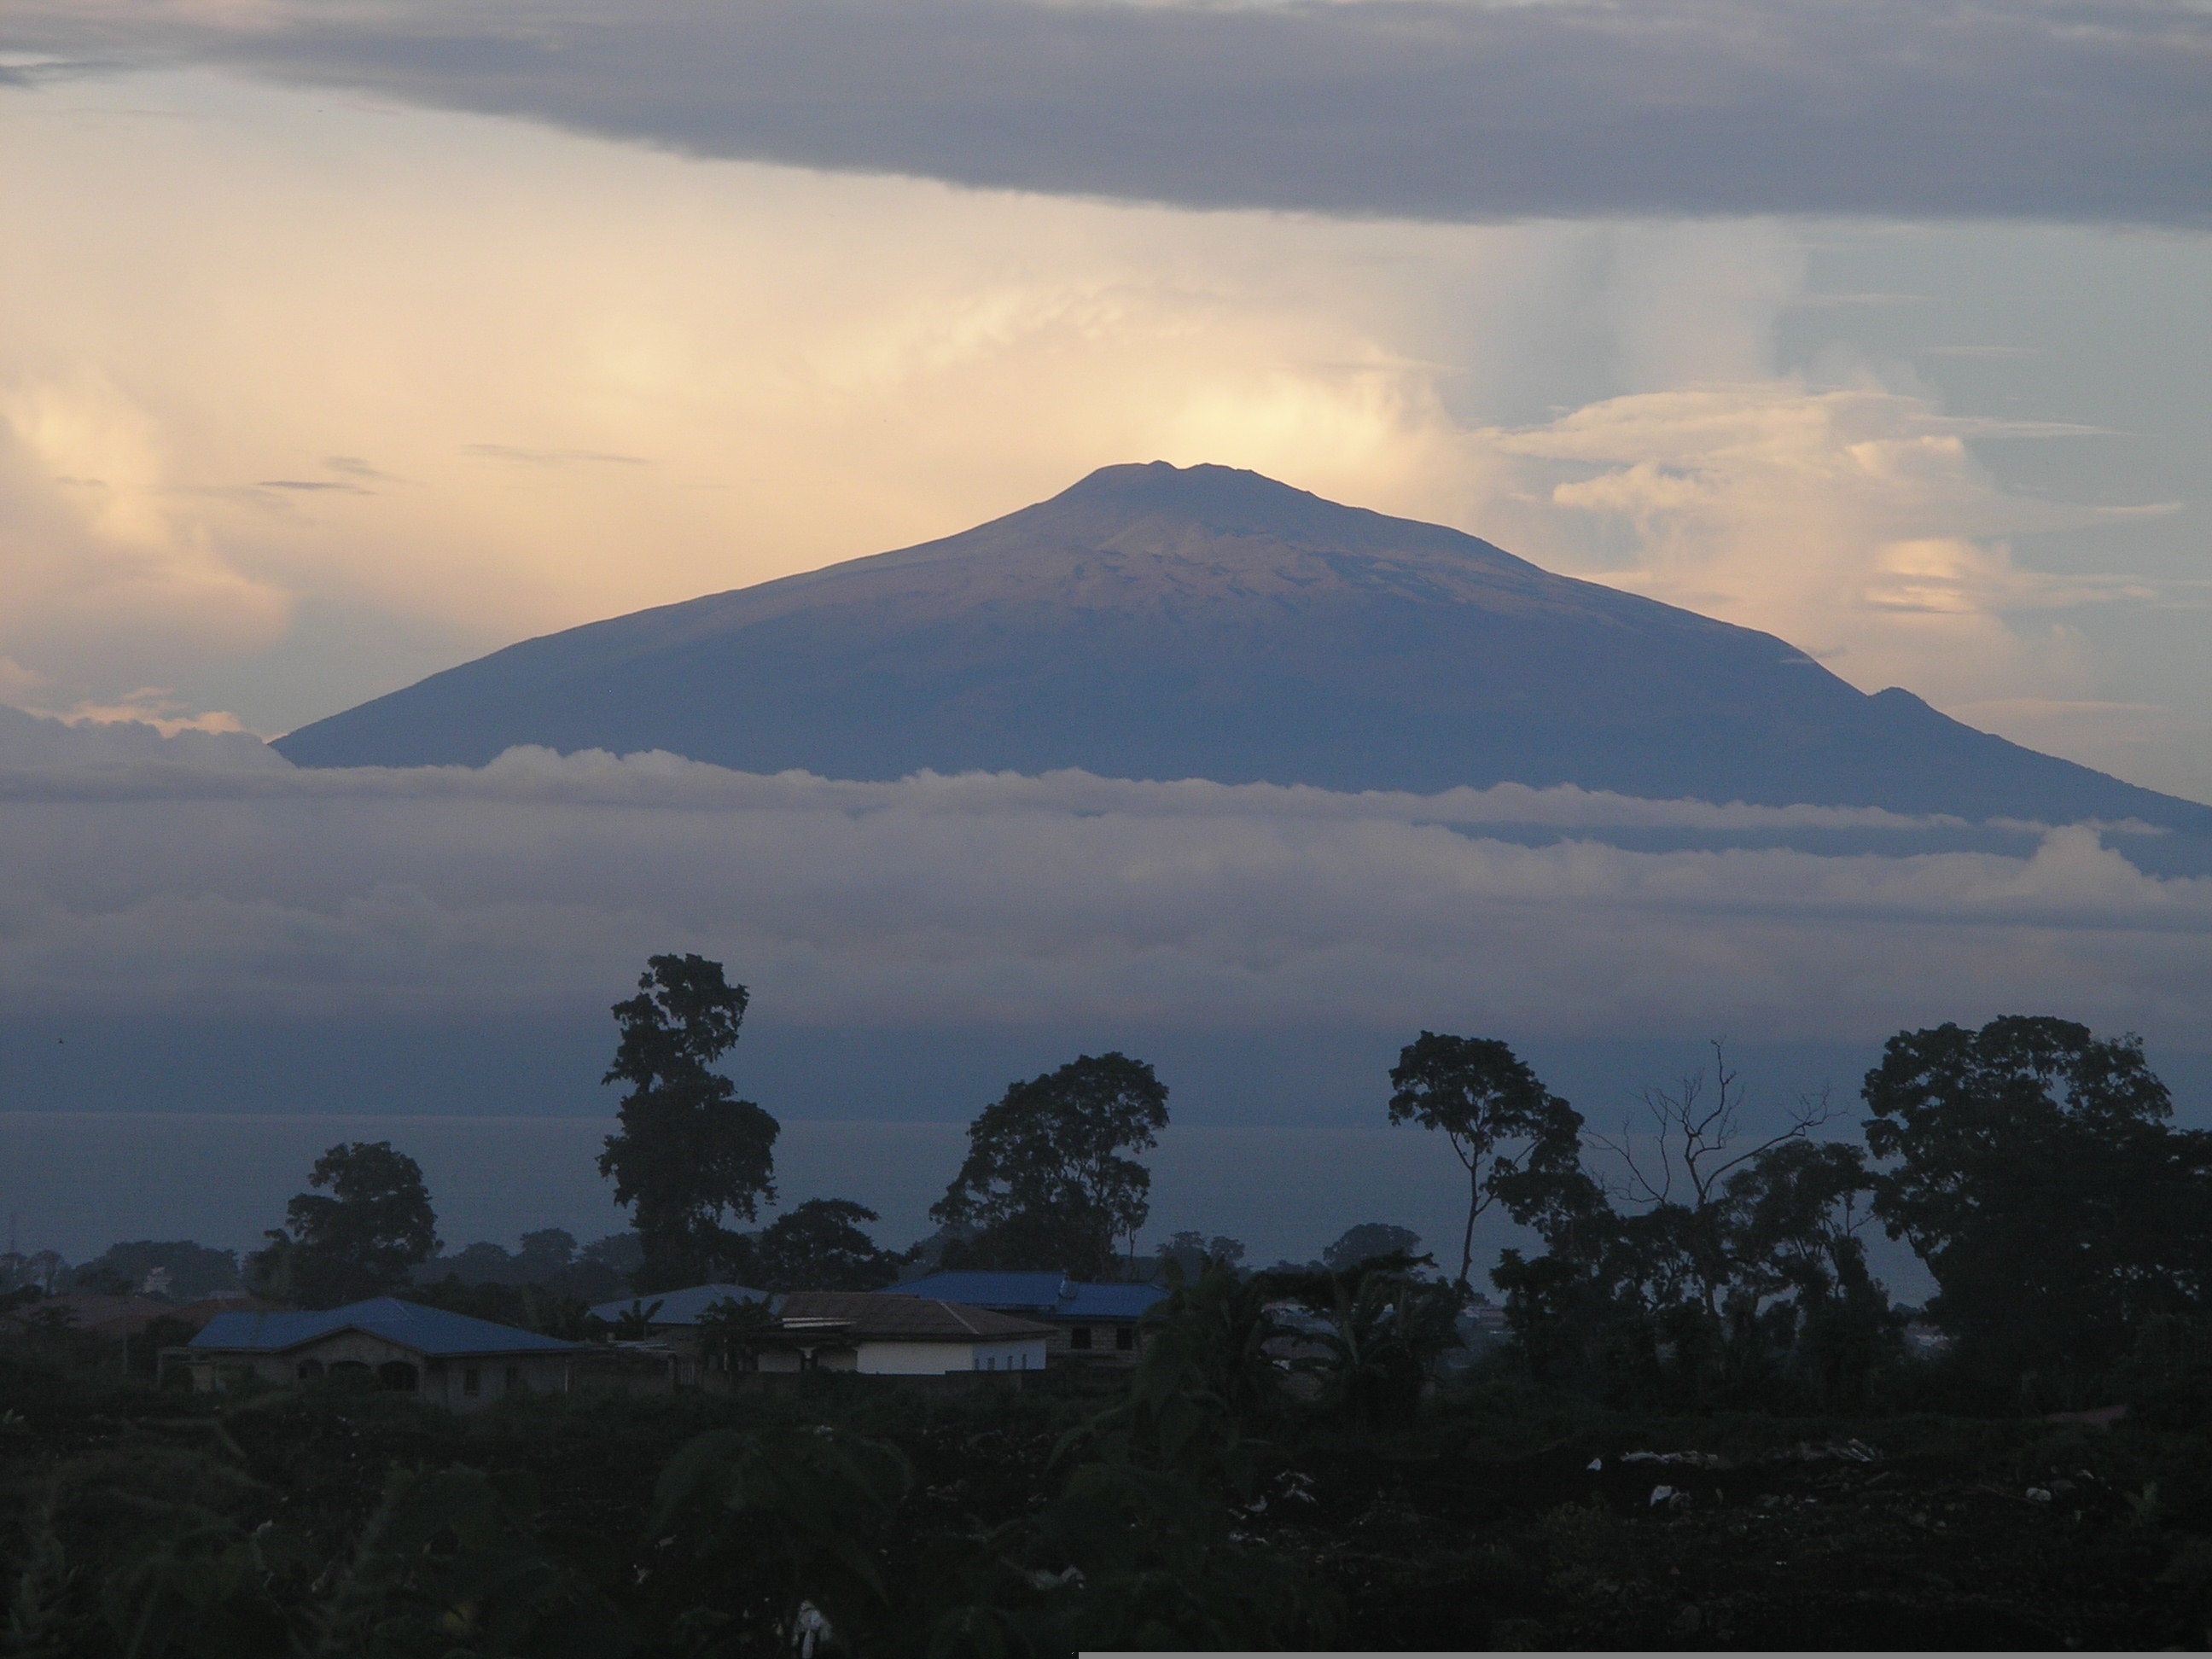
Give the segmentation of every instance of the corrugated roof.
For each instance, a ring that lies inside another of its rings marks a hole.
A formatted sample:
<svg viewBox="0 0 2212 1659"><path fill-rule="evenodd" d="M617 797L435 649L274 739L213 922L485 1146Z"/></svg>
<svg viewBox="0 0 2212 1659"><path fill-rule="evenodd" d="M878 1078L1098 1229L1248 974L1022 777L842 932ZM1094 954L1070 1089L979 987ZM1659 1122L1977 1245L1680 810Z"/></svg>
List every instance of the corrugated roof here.
<svg viewBox="0 0 2212 1659"><path fill-rule="evenodd" d="M1077 1282L1056 1273L1021 1272L949 1272L890 1287L887 1293L937 1298L1004 1311L1016 1311L1059 1322L1132 1322L1165 1297L1167 1292L1158 1285Z"/></svg>
<svg viewBox="0 0 2212 1659"><path fill-rule="evenodd" d="M793 1292L784 1297L778 1314L787 1334L793 1322L819 1321L842 1327L840 1335L853 1340L969 1340L1048 1336L1050 1327L989 1310L932 1298L876 1292Z"/></svg>
<svg viewBox="0 0 2212 1659"><path fill-rule="evenodd" d="M637 1305L650 1310L649 1323L653 1326L695 1326L705 1312L722 1301L775 1300L769 1292L735 1285L716 1283L615 1300L592 1307L590 1313L610 1323L617 1322Z"/></svg>
<svg viewBox="0 0 2212 1659"><path fill-rule="evenodd" d="M428 1357L441 1358L511 1353L574 1352L580 1346L485 1320L390 1297L380 1297L319 1312L218 1313L188 1344L194 1350L258 1352L282 1352L348 1329L372 1334Z"/></svg>

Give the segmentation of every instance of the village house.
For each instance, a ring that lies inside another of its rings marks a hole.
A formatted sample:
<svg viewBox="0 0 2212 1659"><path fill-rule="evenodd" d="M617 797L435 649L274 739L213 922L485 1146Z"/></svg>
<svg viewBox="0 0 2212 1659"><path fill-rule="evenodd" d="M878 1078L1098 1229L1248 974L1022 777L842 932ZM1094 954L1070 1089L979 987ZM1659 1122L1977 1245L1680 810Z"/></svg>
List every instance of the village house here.
<svg viewBox="0 0 2212 1659"><path fill-rule="evenodd" d="M773 1306L777 1298L766 1291L733 1284L712 1283L672 1291L617 1299L592 1307L589 1313L627 1338L613 1344L609 1352L593 1355L586 1379L592 1386L629 1392L653 1391L647 1374L658 1372L662 1388L702 1386L710 1372L727 1370L702 1352L702 1322L711 1310L727 1304L762 1303Z"/></svg>
<svg viewBox="0 0 2212 1659"><path fill-rule="evenodd" d="M602 1304L591 1311L611 1325L628 1317L645 1340L616 1345L618 1349L668 1356L667 1376L673 1386L728 1387L739 1373L779 1374L818 1370L906 1376L935 1376L1042 1370L1053 1329L1040 1322L937 1299L874 1292L795 1292L773 1295L732 1285L703 1285ZM708 1352L708 1314L720 1304L764 1302L772 1318L743 1336L744 1352Z"/></svg>
<svg viewBox="0 0 2212 1659"><path fill-rule="evenodd" d="M911 1376L1044 1370L1052 1328L1039 1322L945 1300L872 1292L793 1292L779 1299L775 1336L759 1353L759 1369L767 1371L817 1369Z"/></svg>
<svg viewBox="0 0 2212 1659"><path fill-rule="evenodd" d="M162 1366L185 1365L197 1391L213 1391L234 1377L251 1375L272 1384L290 1386L350 1375L461 1413L477 1410L508 1394L568 1392L572 1364L583 1348L578 1345L462 1315L386 1297L325 1311L218 1313L186 1346L163 1350Z"/></svg>
<svg viewBox="0 0 2212 1659"><path fill-rule="evenodd" d="M939 1299L1037 1322L1050 1328L1047 1351L1051 1363L1134 1365L1139 1351L1139 1323L1145 1313L1164 1299L1168 1292L1155 1284L1079 1282L1056 1272L944 1272L887 1288L886 1294Z"/></svg>

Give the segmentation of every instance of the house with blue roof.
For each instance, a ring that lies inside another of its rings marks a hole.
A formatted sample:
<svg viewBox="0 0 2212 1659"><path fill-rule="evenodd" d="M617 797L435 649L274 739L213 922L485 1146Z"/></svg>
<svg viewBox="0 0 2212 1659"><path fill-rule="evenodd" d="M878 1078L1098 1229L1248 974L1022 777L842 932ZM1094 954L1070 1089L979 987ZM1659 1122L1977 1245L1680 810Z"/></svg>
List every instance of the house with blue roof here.
<svg viewBox="0 0 2212 1659"><path fill-rule="evenodd" d="M291 1386L350 1375L456 1411L475 1411L510 1393L568 1393L574 1360L586 1351L578 1345L468 1316L389 1297L379 1297L328 1310L221 1313L210 1320L186 1346L165 1351L163 1362L185 1364L198 1391L215 1391L230 1380L250 1375L277 1386Z"/></svg>
<svg viewBox="0 0 2212 1659"><path fill-rule="evenodd" d="M1038 1322L1053 1330L1048 1343L1048 1358L1060 1364L1134 1364L1139 1350L1139 1323L1146 1312L1166 1298L1167 1291L1153 1284L1079 1282L1056 1272L954 1271L938 1273L886 1288L884 1294L918 1297L963 1304Z"/></svg>

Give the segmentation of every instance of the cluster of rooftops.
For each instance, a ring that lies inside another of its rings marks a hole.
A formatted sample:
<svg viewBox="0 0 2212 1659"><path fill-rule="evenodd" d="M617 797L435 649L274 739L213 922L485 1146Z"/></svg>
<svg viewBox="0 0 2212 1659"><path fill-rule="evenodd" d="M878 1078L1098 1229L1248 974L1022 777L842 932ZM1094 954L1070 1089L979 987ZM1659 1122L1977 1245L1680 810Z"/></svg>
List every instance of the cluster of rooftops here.
<svg viewBox="0 0 2212 1659"><path fill-rule="evenodd" d="M372 1376L380 1384L465 1409L514 1391L568 1392L585 1372L628 1386L732 1385L735 1373L831 1370L913 1376L1043 1370L1048 1363L1134 1363L1139 1319L1165 1294L1153 1285L1079 1283L1051 1273L942 1273L878 1292L766 1292L736 1285L709 1284L605 1304L591 1311L623 1334L613 1345L573 1342L398 1298L379 1297L324 1311L220 1312L170 1358L190 1370L197 1388L213 1389L242 1371L278 1384L314 1380L352 1370ZM761 1310L738 1346L706 1340L720 1310L751 1303Z"/></svg>

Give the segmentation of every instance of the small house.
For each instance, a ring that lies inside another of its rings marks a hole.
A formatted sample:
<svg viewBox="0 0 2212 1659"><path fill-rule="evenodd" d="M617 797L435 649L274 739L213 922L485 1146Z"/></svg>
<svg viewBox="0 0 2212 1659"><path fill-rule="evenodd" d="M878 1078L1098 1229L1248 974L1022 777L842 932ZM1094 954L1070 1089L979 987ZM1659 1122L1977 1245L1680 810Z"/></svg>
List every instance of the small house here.
<svg viewBox="0 0 2212 1659"><path fill-rule="evenodd" d="M670 1386L729 1387L734 1372L780 1373L820 1370L909 1376L1042 1370L1054 1329L1041 1322L938 1299L878 1292L766 1292L712 1284L604 1304L591 1311L611 1323L627 1315L645 1328L646 1341L616 1347L667 1353ZM744 1354L705 1352L703 1320L720 1303L764 1302L771 1317L744 1334Z"/></svg>
<svg viewBox="0 0 2212 1659"><path fill-rule="evenodd" d="M944 1272L888 1288L884 1294L940 1299L1040 1322L1051 1330L1048 1351L1054 1363L1134 1364L1139 1352L1139 1322L1148 1310L1166 1298L1167 1291L1155 1284L1078 1282L1057 1272Z"/></svg>
<svg viewBox="0 0 2212 1659"><path fill-rule="evenodd" d="M566 1393L580 1346L461 1314L381 1297L323 1312L223 1312L210 1319L187 1346L164 1351L163 1362L187 1366L197 1390L217 1390L229 1377L249 1375L283 1387L349 1376L458 1411L477 1410L511 1393Z"/></svg>
<svg viewBox="0 0 2212 1659"><path fill-rule="evenodd" d="M725 1304L761 1303L773 1306L777 1298L769 1292L732 1284L714 1283L610 1301L590 1309L592 1316L618 1329L630 1324L633 1340L615 1344L615 1350L626 1356L620 1363L595 1355L591 1378L593 1387L619 1385L627 1392L639 1391L645 1355L659 1356L670 1389L700 1385L719 1365L702 1352L702 1322L710 1311Z"/></svg>
<svg viewBox="0 0 2212 1659"><path fill-rule="evenodd" d="M760 1346L757 1363L761 1371L823 1370L914 1376L1043 1370L1052 1328L1036 1322L938 1299L874 1292L792 1292L779 1299L775 1330Z"/></svg>

